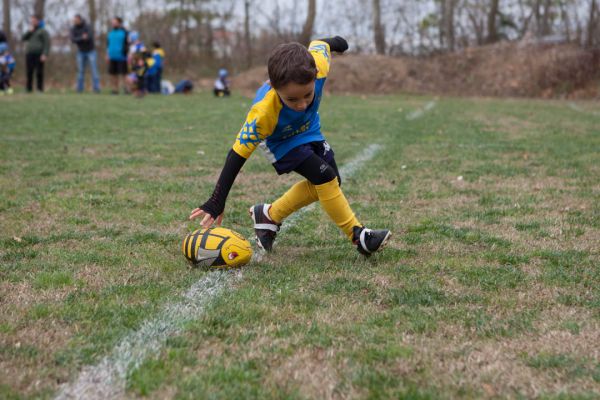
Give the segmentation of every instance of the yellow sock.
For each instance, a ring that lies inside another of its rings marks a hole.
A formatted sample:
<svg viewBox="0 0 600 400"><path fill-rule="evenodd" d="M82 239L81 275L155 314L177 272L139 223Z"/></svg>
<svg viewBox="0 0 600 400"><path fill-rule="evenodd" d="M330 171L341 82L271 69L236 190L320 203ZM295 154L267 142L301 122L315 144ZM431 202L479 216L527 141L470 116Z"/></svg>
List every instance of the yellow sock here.
<svg viewBox="0 0 600 400"><path fill-rule="evenodd" d="M281 223L285 218L294 212L318 200L317 191L315 190L315 186L306 180L304 180L292 186L287 192L274 202L272 204L269 210L269 214L272 220L277 223Z"/></svg>
<svg viewBox="0 0 600 400"><path fill-rule="evenodd" d="M319 202L328 215L347 236L352 240L353 230L353 226L360 226L360 224L353 212L339 185L338 179L336 178L331 181L324 184L314 186L318 195Z"/></svg>

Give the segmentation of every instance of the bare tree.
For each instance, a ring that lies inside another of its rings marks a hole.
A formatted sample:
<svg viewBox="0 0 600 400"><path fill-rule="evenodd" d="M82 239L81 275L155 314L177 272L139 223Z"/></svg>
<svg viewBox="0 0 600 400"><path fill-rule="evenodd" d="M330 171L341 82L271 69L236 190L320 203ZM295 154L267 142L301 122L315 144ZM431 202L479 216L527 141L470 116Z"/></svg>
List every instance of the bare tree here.
<svg viewBox="0 0 600 400"><path fill-rule="evenodd" d="M89 16L89 21L90 25L95 32L95 28L96 30L97 12L96 7L95 0L87 0Z"/></svg>
<svg viewBox="0 0 600 400"><path fill-rule="evenodd" d="M488 26L487 39L487 43L494 43L498 41L498 28L496 23L499 12L499 0L491 0L490 3L490 8L489 8L487 21L488 21L487 28Z"/></svg>
<svg viewBox="0 0 600 400"><path fill-rule="evenodd" d="M308 0L308 11L306 20L303 26L302 31L299 37L299 42L305 45L308 45L311 39L313 31L314 24L316 16L316 0Z"/></svg>
<svg viewBox="0 0 600 400"><path fill-rule="evenodd" d="M381 13L380 0L372 0L373 18L373 29L375 46L377 54L385 54L385 38L384 27L381 21Z"/></svg>
<svg viewBox="0 0 600 400"><path fill-rule="evenodd" d="M440 0L441 11L440 26L439 28L440 32L440 43L442 47L446 47L449 51L454 51L455 47L455 26L454 28L455 20L455 11L457 0Z"/></svg>
<svg viewBox="0 0 600 400"><path fill-rule="evenodd" d="M11 13L10 0L3 0L3 30L6 34L7 40L10 44L11 40Z"/></svg>
<svg viewBox="0 0 600 400"><path fill-rule="evenodd" d="M252 49L249 24L250 15L249 17L250 11L250 0L245 0L244 4L245 8L244 21L244 35L246 51L246 67L249 68L252 66Z"/></svg>
<svg viewBox="0 0 600 400"><path fill-rule="evenodd" d="M45 12L45 0L35 0L34 7L34 14L40 18L44 18Z"/></svg>
<svg viewBox="0 0 600 400"><path fill-rule="evenodd" d="M587 47L591 47L594 45L595 33L599 22L598 19L598 8L596 0L590 0L589 16L588 21L587 32L586 43L585 43Z"/></svg>

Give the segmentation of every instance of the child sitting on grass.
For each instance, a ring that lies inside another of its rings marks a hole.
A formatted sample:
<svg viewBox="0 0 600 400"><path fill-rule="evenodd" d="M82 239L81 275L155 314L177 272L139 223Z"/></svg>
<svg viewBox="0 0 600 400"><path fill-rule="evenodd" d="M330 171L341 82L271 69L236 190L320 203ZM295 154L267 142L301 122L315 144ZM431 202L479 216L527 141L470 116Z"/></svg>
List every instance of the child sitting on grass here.
<svg viewBox="0 0 600 400"><path fill-rule="evenodd" d="M268 61L269 80L260 87L244 124L227 156L225 164L211 196L205 203L191 212L190 219L201 218L202 228L208 228L214 223L221 225L226 199L235 179L246 160L257 147L261 147L279 175L294 171L304 178L271 204L257 204L249 210L254 223L257 245L267 251L271 251L277 234L283 221L294 212L316 201L356 247L359 253L368 256L384 246L391 234L389 230L370 230L358 221L340 187L341 179L334 157L333 151L322 135L318 110L323 94L323 87L330 68L331 51L344 52L348 47L346 40L338 36L311 42L308 50L299 43L280 44L272 52Z"/></svg>
<svg viewBox="0 0 600 400"><path fill-rule="evenodd" d="M0 45L0 95L9 94L13 94L13 90L11 86L10 80L15 68L16 64L14 57L10 54L8 46L6 42L2 42Z"/></svg>
<svg viewBox="0 0 600 400"><path fill-rule="evenodd" d="M217 97L229 96L230 94L228 75L228 71L222 67L218 73L218 77L214 83L213 93Z"/></svg>

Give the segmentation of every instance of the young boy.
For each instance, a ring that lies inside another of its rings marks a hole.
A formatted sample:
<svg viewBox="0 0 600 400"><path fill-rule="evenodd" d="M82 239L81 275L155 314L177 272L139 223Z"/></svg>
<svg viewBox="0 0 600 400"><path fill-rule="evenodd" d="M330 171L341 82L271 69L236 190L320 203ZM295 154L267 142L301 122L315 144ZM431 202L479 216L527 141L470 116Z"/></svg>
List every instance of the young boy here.
<svg viewBox="0 0 600 400"><path fill-rule="evenodd" d="M215 80L213 90L214 96L217 97L229 96L230 94L228 75L228 71L222 67L218 73L218 78Z"/></svg>
<svg viewBox="0 0 600 400"><path fill-rule="evenodd" d="M10 83L10 79L12 75L15 68L16 63L14 57L10 53L6 42L2 42L0 45L0 95L8 94L12 94L13 90Z"/></svg>
<svg viewBox="0 0 600 400"><path fill-rule="evenodd" d="M151 93L161 93L161 85L165 53L158 41L154 41L153 46L152 57L154 61L154 65L156 72L148 81L148 91Z"/></svg>
<svg viewBox="0 0 600 400"><path fill-rule="evenodd" d="M291 187L285 194L271 204L259 204L250 208L258 246L267 251L271 251L277 233L284 219L294 212L318 200L329 216L353 243L361 254L367 256L383 247L391 234L389 230L371 230L363 226L355 216L340 188L341 181L332 150L321 133L318 109L322 98L323 88L330 67L331 51L344 52L349 46L343 38L337 37L313 41L308 49L297 43L288 43L277 46L270 55L268 62L269 80L258 90L249 114L230 151L213 193L205 203L191 212L190 219L202 217L201 225L206 229L216 222L218 226L222 221L226 198L235 179L246 160L259 145L272 163L278 174L295 172L306 178Z"/></svg>

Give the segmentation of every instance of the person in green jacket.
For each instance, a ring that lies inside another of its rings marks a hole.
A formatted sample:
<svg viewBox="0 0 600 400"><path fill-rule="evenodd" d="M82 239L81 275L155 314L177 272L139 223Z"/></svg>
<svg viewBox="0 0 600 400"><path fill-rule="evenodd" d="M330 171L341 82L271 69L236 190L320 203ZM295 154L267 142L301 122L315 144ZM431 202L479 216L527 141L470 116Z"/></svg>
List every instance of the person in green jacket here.
<svg viewBox="0 0 600 400"><path fill-rule="evenodd" d="M42 93L44 89L44 65L48 56L50 48L50 37L48 33L44 28L43 20L38 16L32 16L30 20L30 30L23 35L22 40L27 42L25 50L26 56L27 90L27 92L32 92L33 86L33 75L36 71L37 89Z"/></svg>

